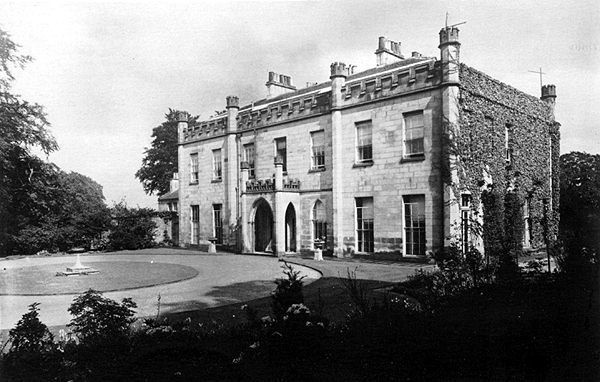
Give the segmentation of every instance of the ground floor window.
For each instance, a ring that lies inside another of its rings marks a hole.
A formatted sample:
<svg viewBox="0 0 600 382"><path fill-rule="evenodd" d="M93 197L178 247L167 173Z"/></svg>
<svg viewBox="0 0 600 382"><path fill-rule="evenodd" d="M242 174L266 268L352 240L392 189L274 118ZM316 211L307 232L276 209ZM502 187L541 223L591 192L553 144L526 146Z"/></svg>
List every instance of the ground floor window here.
<svg viewBox="0 0 600 382"><path fill-rule="evenodd" d="M214 231L213 233L216 240L216 244L223 244L223 236L222 213L222 204L213 204L213 223Z"/></svg>
<svg viewBox="0 0 600 382"><path fill-rule="evenodd" d="M461 205L460 209L461 215L461 245L463 253L465 253L469 250L470 240L471 211L471 195L466 193L461 195Z"/></svg>
<svg viewBox="0 0 600 382"><path fill-rule="evenodd" d="M404 231L405 255L409 255L420 256L425 255L425 199L424 195L413 195L404 197Z"/></svg>
<svg viewBox="0 0 600 382"><path fill-rule="evenodd" d="M325 247L326 242L327 230L326 215L324 206L321 201L317 200L312 210L312 217L313 241L314 248L321 248Z"/></svg>
<svg viewBox="0 0 600 382"><path fill-rule="evenodd" d="M527 197L523 206L523 218L524 222L523 239L523 247L527 248L531 247L531 228L530 215L531 197Z"/></svg>
<svg viewBox="0 0 600 382"><path fill-rule="evenodd" d="M195 245L199 244L199 206L197 205L192 205L191 208L191 244Z"/></svg>
<svg viewBox="0 0 600 382"><path fill-rule="evenodd" d="M357 237L358 252L364 252L368 253L374 251L374 217L373 198L369 197L364 198L356 198Z"/></svg>

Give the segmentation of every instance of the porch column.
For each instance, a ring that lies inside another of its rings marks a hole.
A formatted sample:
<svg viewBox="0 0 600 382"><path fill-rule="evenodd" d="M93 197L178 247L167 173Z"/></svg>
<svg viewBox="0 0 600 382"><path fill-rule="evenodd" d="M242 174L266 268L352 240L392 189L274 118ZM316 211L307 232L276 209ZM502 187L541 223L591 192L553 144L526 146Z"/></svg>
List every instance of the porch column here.
<svg viewBox="0 0 600 382"><path fill-rule="evenodd" d="M249 166L248 162L243 161L240 166L241 170L240 197L240 203L241 227L242 253L249 253L253 252L251 247L250 238L248 230L248 222L247 199L245 194L246 190L246 183L249 178Z"/></svg>
<svg viewBox="0 0 600 382"><path fill-rule="evenodd" d="M274 236L273 251L278 257L282 257L285 252L285 209L286 207L281 199L282 199L283 180L283 161L281 157L275 157L275 184L273 208L274 216Z"/></svg>

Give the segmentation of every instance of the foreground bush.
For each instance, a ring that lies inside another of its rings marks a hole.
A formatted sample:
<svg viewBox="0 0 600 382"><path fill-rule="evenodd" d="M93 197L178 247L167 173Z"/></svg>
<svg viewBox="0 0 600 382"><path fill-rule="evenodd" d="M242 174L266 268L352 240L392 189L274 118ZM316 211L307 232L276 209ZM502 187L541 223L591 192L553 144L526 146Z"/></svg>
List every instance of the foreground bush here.
<svg viewBox="0 0 600 382"><path fill-rule="evenodd" d="M540 273L534 277L519 277L498 282L487 276L471 260L446 257L440 270L432 274L421 273L399 286L396 291L422 290L422 294L393 293L374 297L352 273L346 282L355 310L345 321L332 324L315 313L304 301L302 282L289 266L286 279L278 281L270 314L261 317L249 306L242 307L249 320L231 328L215 321L195 323L190 320L169 322L159 317L131 331L131 306L124 302L119 304L90 291L76 300L83 309L76 311L88 318L79 320L78 341L66 342L62 352L45 340L41 342L50 346L46 352L59 361L52 364L51 357L36 360L40 366L29 380L125 380L129 381L162 380L351 381L445 380L452 381L475 380L597 380L599 332L597 272L573 284L572 278L558 274ZM105 321L99 317L114 312L119 319ZM44 330L35 330L32 339L44 338ZM19 326L39 328L39 323ZM35 322L36 314L29 314L28 319ZM108 328L97 332L96 326ZM88 341L89 337L103 340Z"/></svg>

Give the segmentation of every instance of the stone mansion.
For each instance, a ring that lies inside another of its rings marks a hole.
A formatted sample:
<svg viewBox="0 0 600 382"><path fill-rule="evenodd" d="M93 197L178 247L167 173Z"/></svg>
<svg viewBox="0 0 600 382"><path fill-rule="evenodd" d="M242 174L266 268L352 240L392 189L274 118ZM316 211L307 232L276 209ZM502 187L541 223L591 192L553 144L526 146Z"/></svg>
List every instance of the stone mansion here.
<svg viewBox="0 0 600 382"><path fill-rule="evenodd" d="M269 72L266 98L242 106L236 96L226 97L226 110L204 121L189 125L186 112L178 115L178 191L169 194L168 202L179 209L179 245L205 248L212 241L220 248L242 253L266 253L310 252L321 246L326 254L342 257L356 254L419 257L455 242L463 247L470 245L483 249L479 229L483 214L481 194L486 187L517 192L522 204L524 224L523 246L533 248L542 246L546 236L555 232L558 218L558 185L559 125L554 119L555 86L546 84L541 90L541 99L524 93L460 62L459 29L445 26L439 33L440 57L426 57L416 52L406 57L401 53L400 44L380 36L376 56L376 67L359 72L341 62L332 63L330 80L297 89L289 76Z"/></svg>

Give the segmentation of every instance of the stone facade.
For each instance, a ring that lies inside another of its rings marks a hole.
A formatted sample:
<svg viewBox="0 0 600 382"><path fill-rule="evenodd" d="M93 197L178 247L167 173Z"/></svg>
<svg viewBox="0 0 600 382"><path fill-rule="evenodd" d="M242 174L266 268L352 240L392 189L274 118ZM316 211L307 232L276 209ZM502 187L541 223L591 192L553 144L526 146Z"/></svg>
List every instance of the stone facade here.
<svg viewBox="0 0 600 382"><path fill-rule="evenodd" d="M183 112L179 119L179 209L180 245L206 246L211 241L224 248L243 253L266 252L276 253L312 251L318 246L337 256L384 253L393 256L422 256L428 251L439 250L462 235L466 208L470 219L476 221L481 210L478 190L482 179L491 174L499 187L506 187L504 140L504 125L518 126L510 142L518 142L511 153L525 194L535 197L535 216L539 215L536 205L543 198L557 198L553 177L557 170L558 126L553 117L553 97L540 100L520 92L460 63L458 28L448 27L440 31L440 59L423 56L415 52L408 59L401 55L399 43L380 38L377 52L377 67L359 73L342 63L332 63L330 81L296 90L288 76L269 73L267 98L240 107L238 97L227 97L226 111L192 126ZM454 147L476 132L489 143L482 153L469 157ZM539 222L537 218L530 221L536 234L532 243L539 245ZM526 163L534 159L539 165L534 172L527 170ZM469 243L482 246L477 235L469 233ZM495 118L494 127L490 127L488 117Z"/></svg>

